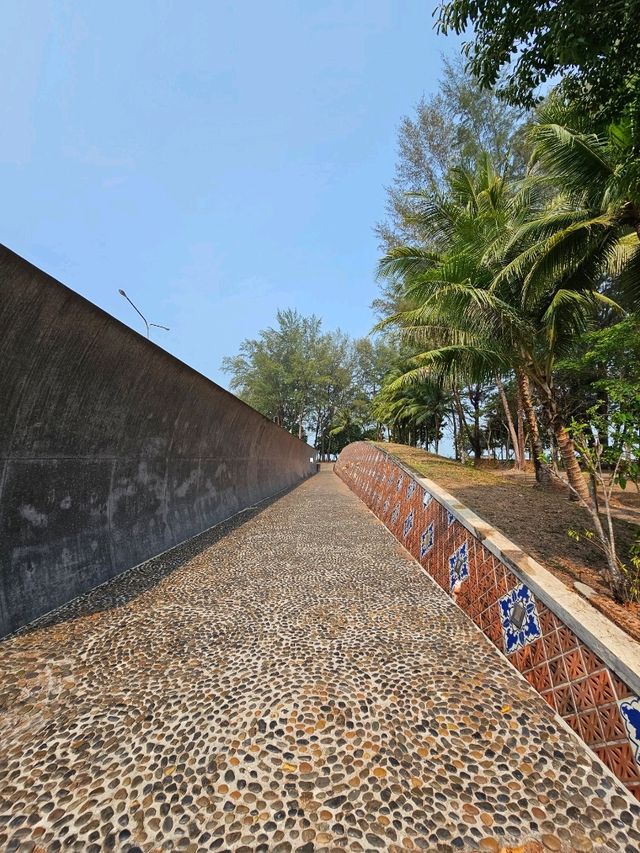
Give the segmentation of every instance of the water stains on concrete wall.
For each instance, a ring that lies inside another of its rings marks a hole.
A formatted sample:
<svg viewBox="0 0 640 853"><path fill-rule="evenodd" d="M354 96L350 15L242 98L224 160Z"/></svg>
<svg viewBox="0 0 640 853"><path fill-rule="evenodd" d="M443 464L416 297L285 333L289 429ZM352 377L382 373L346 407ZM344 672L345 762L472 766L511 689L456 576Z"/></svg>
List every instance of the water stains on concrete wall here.
<svg viewBox="0 0 640 853"><path fill-rule="evenodd" d="M0 249L0 635L11 631L124 570L196 534L245 507L295 484L314 470L311 448L269 421L250 407L4 247Z"/></svg>

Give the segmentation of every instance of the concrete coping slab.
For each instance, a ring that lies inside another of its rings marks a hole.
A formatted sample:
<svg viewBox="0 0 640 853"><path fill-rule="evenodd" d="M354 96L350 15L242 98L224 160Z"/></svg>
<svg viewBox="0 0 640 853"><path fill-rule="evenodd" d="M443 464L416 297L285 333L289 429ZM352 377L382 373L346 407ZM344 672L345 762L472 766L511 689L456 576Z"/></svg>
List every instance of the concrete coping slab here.
<svg viewBox="0 0 640 853"><path fill-rule="evenodd" d="M372 446L390 458L445 508L496 557L507 565L522 582L551 610L623 680L635 694L640 696L640 644L578 594L487 522L480 517L432 480L422 476L408 467L395 456L377 445Z"/></svg>

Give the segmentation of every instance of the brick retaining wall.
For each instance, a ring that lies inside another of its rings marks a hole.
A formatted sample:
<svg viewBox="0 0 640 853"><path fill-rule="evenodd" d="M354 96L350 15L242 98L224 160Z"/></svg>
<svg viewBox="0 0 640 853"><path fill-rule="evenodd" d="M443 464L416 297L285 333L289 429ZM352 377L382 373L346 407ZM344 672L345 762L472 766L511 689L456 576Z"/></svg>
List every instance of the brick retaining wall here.
<svg viewBox="0 0 640 853"><path fill-rule="evenodd" d="M640 703L638 686L640 682L640 646L520 550L432 482L408 470L396 458L369 443L359 442L344 448L335 466L336 473L374 512L436 582L448 594L616 776L640 799Z"/></svg>

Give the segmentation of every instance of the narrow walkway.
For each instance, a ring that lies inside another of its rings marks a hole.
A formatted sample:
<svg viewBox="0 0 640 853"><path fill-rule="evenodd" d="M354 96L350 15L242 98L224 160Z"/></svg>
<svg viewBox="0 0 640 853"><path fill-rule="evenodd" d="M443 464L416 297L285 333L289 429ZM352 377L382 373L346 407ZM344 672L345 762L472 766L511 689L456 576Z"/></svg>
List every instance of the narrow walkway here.
<svg viewBox="0 0 640 853"><path fill-rule="evenodd" d="M0 718L0 850L150 851L491 850L533 839L527 850L638 851L640 808L406 553L331 471L324 471L203 547L201 538L109 584L49 622L2 643L2 704Z"/></svg>

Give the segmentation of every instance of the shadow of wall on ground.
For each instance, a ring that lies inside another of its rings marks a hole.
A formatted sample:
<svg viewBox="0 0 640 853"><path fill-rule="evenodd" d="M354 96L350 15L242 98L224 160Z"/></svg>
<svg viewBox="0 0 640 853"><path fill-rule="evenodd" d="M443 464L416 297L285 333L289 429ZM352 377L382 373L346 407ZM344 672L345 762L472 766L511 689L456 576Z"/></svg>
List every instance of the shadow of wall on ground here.
<svg viewBox="0 0 640 853"><path fill-rule="evenodd" d="M165 552L123 572L110 580L96 587L54 610L47 613L15 631L15 635L23 635L109 610L124 606L155 587L168 576L233 532L257 517L266 509L297 487L297 484L244 510Z"/></svg>

